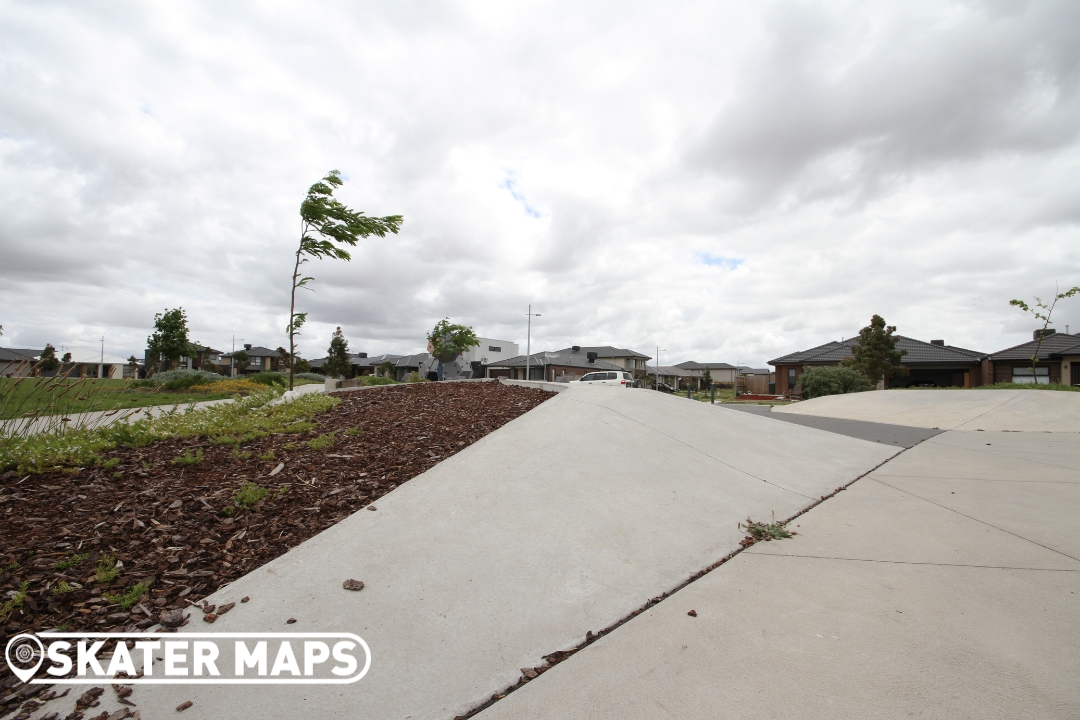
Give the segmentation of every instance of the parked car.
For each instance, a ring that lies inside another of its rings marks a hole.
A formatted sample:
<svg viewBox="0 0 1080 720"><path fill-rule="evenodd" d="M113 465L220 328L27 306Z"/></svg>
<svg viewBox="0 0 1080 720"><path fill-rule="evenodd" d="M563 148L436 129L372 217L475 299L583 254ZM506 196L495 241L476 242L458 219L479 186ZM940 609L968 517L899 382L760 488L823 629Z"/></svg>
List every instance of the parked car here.
<svg viewBox="0 0 1080 720"><path fill-rule="evenodd" d="M622 372L611 371L607 372L593 372L587 374L575 382L596 385L632 386L633 382L633 377L631 373L627 372Z"/></svg>

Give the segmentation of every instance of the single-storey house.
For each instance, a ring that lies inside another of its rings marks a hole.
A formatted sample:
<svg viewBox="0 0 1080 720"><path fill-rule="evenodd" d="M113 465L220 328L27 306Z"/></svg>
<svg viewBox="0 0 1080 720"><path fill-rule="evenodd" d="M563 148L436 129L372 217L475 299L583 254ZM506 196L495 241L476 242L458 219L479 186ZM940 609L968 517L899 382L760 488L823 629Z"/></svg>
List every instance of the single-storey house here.
<svg viewBox="0 0 1080 720"><path fill-rule="evenodd" d="M597 359L617 366L621 369L629 371L637 380L646 377L646 363L651 357L631 350L609 346L574 346L557 352L561 354L576 353L588 354L593 353Z"/></svg>
<svg viewBox="0 0 1080 720"><path fill-rule="evenodd" d="M9 378L14 377L26 377L32 375L32 368L44 350L23 348L0 348L0 376Z"/></svg>
<svg viewBox="0 0 1080 720"><path fill-rule="evenodd" d="M601 370L616 371L626 370L625 366L597 358L596 352L577 346L565 350L535 353L530 356L520 356L488 365L485 369L485 377L491 378L506 377L512 379L526 379L526 364L528 364L528 379L555 382L568 382L579 379L587 373Z"/></svg>
<svg viewBox="0 0 1080 720"><path fill-rule="evenodd" d="M736 375L740 368L726 363L714 362L703 363L692 361L687 361L674 365L674 367L688 370L697 370L703 373L705 369L709 369L711 378L714 383L734 383Z"/></svg>
<svg viewBox="0 0 1080 720"><path fill-rule="evenodd" d="M1080 386L1080 334L1057 333L1051 329L1045 333L1040 344L1039 336L1043 331L1035 331L1033 340L992 354L987 359L992 368L992 382L1033 383L1043 384L1060 383ZM1033 374L1032 357L1037 355Z"/></svg>
<svg viewBox="0 0 1080 720"><path fill-rule="evenodd" d="M947 345L943 340L922 341L894 334L897 349L907 351L900 363L910 371L907 375L893 378L885 382L885 387L932 386L941 387L977 387L991 382L985 353ZM800 382L799 378L806 367L837 366L845 359L852 356L851 348L859 343L859 337L831 342L810 349L796 352L768 361L775 369L775 393L789 394Z"/></svg>

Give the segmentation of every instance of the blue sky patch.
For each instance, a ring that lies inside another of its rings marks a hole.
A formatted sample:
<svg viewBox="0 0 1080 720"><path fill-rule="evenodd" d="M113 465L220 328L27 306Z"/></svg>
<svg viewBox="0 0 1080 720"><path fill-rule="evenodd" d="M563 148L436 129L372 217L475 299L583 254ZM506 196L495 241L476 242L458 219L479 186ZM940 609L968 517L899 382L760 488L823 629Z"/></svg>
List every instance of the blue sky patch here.
<svg viewBox="0 0 1080 720"><path fill-rule="evenodd" d="M517 174L512 171L507 171L506 177L500 187L509 191L513 198L523 207L525 211L530 217L539 218L542 213L530 205L517 185Z"/></svg>
<svg viewBox="0 0 1080 720"><path fill-rule="evenodd" d="M697 261L702 264L712 266L718 266L733 269L737 268L743 264L745 260L744 258L733 258L714 254L706 252L699 252L697 255Z"/></svg>

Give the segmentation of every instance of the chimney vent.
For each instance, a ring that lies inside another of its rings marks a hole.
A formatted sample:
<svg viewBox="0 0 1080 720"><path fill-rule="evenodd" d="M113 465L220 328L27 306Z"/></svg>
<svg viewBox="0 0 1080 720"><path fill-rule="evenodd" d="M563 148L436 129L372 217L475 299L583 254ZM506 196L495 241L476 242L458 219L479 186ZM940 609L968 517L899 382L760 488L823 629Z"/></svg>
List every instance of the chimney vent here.
<svg viewBox="0 0 1080 720"><path fill-rule="evenodd" d="M247 350L251 350L252 346L251 344L244 344L244 349Z"/></svg>
<svg viewBox="0 0 1080 720"><path fill-rule="evenodd" d="M597 358L597 353L595 352L588 352L587 354L587 358L589 363L595 363L595 362Z"/></svg>
<svg viewBox="0 0 1080 720"><path fill-rule="evenodd" d="M944 346L946 342L942 339L938 339L936 340L932 340L931 339L930 344L938 346Z"/></svg>
<svg viewBox="0 0 1080 720"><path fill-rule="evenodd" d="M575 353L580 351L581 347L577 345L573 345L575 346L572 346L572 352L576 352Z"/></svg>
<svg viewBox="0 0 1080 720"><path fill-rule="evenodd" d="M356 354L356 357L361 358L367 358L368 354L365 352L361 352Z"/></svg>
<svg viewBox="0 0 1080 720"><path fill-rule="evenodd" d="M1033 340L1037 340L1056 334L1056 329L1050 328L1042 329L1033 331Z"/></svg>

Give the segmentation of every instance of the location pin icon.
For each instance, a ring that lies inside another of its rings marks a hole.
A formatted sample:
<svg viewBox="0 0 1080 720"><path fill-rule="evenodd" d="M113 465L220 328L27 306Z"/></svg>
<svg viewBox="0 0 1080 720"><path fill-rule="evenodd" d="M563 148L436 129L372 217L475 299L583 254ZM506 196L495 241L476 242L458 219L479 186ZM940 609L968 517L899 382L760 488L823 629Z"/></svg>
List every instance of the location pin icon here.
<svg viewBox="0 0 1080 720"><path fill-rule="evenodd" d="M24 683L28 682L33 676L41 665L44 659L44 648L41 642L36 636L28 634L21 634L11 638L6 647L5 656L8 665L14 674Z"/></svg>

